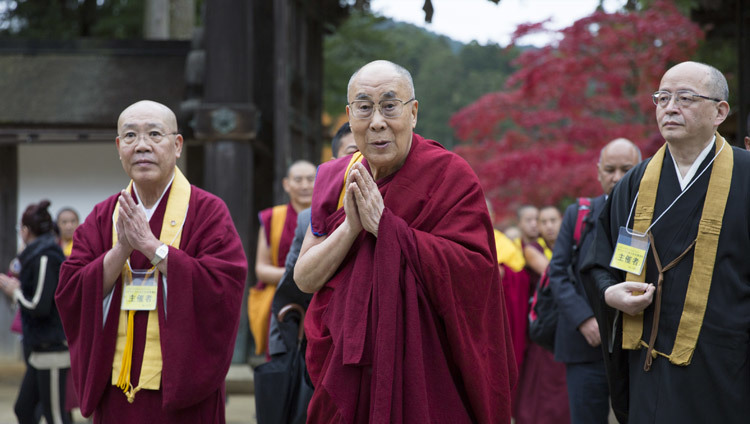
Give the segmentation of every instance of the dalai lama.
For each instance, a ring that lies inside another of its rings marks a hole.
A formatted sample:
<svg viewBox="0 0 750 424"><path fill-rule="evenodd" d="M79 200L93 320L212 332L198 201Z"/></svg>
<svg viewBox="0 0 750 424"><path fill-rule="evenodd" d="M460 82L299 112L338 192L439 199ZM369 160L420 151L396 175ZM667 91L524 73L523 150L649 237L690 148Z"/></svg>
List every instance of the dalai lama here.
<svg viewBox="0 0 750 424"><path fill-rule="evenodd" d="M314 293L305 321L305 332L308 340L306 362L315 391L308 410L308 423L510 423L510 391L517 378L495 250L493 229L478 179L464 160L439 145L412 132L417 122L418 103L409 71L390 62L377 60L359 69L349 81L347 115L360 153L320 165L314 188L311 222L295 270L295 281L303 291Z"/></svg>

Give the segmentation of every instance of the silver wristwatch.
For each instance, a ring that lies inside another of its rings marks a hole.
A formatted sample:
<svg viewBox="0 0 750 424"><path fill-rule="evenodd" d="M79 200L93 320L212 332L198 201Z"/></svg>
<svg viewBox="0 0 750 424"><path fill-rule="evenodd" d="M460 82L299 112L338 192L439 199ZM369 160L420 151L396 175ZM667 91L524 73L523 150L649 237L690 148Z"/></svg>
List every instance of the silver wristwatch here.
<svg viewBox="0 0 750 424"><path fill-rule="evenodd" d="M161 244L156 250L153 258L151 261L152 266L156 266L163 260L167 257L169 250L168 246L164 244Z"/></svg>

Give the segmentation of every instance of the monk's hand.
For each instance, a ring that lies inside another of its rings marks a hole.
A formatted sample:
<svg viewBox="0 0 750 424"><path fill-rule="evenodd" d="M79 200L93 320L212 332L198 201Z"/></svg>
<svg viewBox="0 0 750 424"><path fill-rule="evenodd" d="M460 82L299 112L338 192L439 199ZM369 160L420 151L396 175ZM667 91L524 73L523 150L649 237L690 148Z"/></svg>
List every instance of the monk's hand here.
<svg viewBox="0 0 750 424"><path fill-rule="evenodd" d="M605 301L609 306L631 315L635 315L646 309L652 302L655 289L654 285L650 284L635 282L623 282L609 287L605 291Z"/></svg>
<svg viewBox="0 0 750 424"><path fill-rule="evenodd" d="M122 220L122 231L125 236L128 243L131 248L139 251L147 257L151 257L155 249L159 246L160 242L152 233L144 211L135 203L130 194L123 190L118 200L120 208L119 216L119 220Z"/></svg>
<svg viewBox="0 0 750 424"><path fill-rule="evenodd" d="M384 207L383 198L373 178L360 162L354 165L350 174L353 176L355 184L352 188L359 213L360 220L364 229L377 237L378 233L379 224Z"/></svg>
<svg viewBox="0 0 750 424"><path fill-rule="evenodd" d="M594 317L590 317L584 321L581 325L579 325L578 329L584 337L589 345L593 347L598 347L601 343L601 341L598 323Z"/></svg>
<svg viewBox="0 0 750 424"><path fill-rule="evenodd" d="M356 185L356 183L350 171L346 183L347 187L344 198L344 208L346 217L344 222L353 233L358 234L362 231L363 228L360 220L358 208L353 190Z"/></svg>

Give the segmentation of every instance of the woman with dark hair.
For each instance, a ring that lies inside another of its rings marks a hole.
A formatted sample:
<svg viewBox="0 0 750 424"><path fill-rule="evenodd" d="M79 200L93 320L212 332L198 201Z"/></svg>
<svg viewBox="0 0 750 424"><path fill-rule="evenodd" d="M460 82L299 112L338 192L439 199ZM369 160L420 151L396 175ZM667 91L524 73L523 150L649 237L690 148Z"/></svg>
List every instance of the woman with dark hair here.
<svg viewBox="0 0 750 424"><path fill-rule="evenodd" d="M18 257L22 267L18 278L0 274L0 289L20 305L23 334L22 344L27 367L15 406L15 412L20 424L36 423L35 410L40 404L47 424L71 423L70 415L64 410L66 376L70 366L70 362L67 344L58 312L54 300L54 294L57 286L60 266L65 258L53 234L53 221L47 209L51 202L44 200L37 204L29 204L22 216L20 234L26 246Z"/></svg>

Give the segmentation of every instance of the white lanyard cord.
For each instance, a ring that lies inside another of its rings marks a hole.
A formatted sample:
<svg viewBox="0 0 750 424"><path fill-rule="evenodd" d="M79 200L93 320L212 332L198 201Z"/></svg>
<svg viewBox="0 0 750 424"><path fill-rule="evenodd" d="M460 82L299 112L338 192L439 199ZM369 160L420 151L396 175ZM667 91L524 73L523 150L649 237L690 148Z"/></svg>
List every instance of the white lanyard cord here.
<svg viewBox="0 0 750 424"><path fill-rule="evenodd" d="M656 220L653 221L643 234L647 234L651 229L671 208L692 186L712 164L722 151L726 144L725 139L719 150L709 163L688 185L674 200L659 216ZM625 229L630 235L640 235L636 232L627 228L633 213L639 193L638 191L634 199L626 222Z"/></svg>

